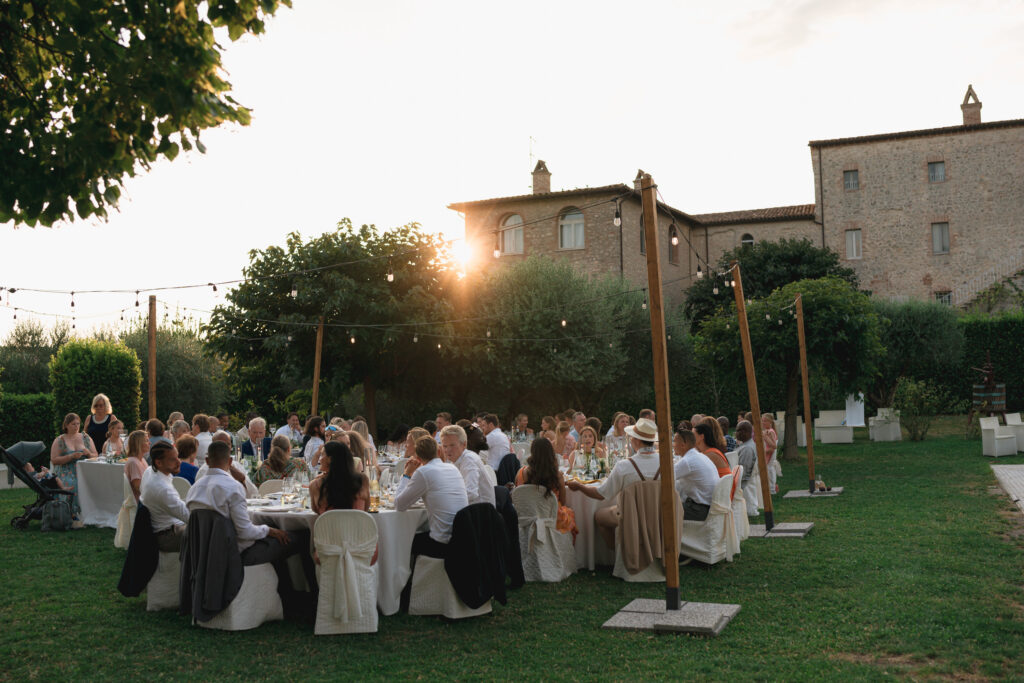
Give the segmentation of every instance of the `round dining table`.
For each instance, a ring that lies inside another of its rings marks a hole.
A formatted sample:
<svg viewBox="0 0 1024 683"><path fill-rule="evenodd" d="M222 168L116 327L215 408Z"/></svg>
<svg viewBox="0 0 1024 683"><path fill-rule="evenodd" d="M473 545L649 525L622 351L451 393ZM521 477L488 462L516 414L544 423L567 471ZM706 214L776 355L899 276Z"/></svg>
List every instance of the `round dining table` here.
<svg viewBox="0 0 1024 683"><path fill-rule="evenodd" d="M588 497L584 493L566 488L566 506L574 510L576 524L578 531L574 546L576 554L578 569L594 570L597 565L614 565L615 557L614 551L609 549L598 531L594 519L594 515L597 510L615 504L615 499L601 501Z"/></svg>
<svg viewBox="0 0 1024 683"><path fill-rule="evenodd" d="M401 593L411 574L410 560L412 543L415 534L428 528L428 515L424 507L415 507L403 512L387 509L371 514L377 526L378 534L378 558L375 567L378 585L377 595L378 607L384 615L392 615L399 611ZM264 524L285 530L309 530L312 544L312 530L318 515L310 510L296 507L289 510L280 510L278 506L249 506L250 517L254 523Z"/></svg>

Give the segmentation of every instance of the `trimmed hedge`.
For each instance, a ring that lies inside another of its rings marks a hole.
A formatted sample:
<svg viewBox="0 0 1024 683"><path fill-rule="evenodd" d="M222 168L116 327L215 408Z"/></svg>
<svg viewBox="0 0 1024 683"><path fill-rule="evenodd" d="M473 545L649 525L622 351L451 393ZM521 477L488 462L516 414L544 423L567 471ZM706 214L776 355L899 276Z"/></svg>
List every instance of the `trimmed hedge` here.
<svg viewBox="0 0 1024 683"><path fill-rule="evenodd" d="M1007 411L1014 412L1024 410L1024 312L1018 311L997 316L985 315L966 315L957 322L965 334L964 353L960 371L956 377L948 378L945 383L961 399L970 399L972 385L980 380L981 373L971 369L982 367L986 360L987 351L995 370L996 381L1006 383L1007 393Z"/></svg>
<svg viewBox="0 0 1024 683"><path fill-rule="evenodd" d="M0 443L5 447L10 446L19 441L41 441L49 445L58 432L54 428L55 403L53 393L21 394L5 393L0 401Z"/></svg>
<svg viewBox="0 0 1024 683"><path fill-rule="evenodd" d="M103 393L109 397L115 414L125 425L127 430L132 430L139 420L141 376L140 363L134 351L117 342L77 339L69 342L58 351L50 362L50 379L54 397L55 411L53 417L57 431L65 414L73 412L81 416L83 423L90 410L92 399L96 394Z"/></svg>

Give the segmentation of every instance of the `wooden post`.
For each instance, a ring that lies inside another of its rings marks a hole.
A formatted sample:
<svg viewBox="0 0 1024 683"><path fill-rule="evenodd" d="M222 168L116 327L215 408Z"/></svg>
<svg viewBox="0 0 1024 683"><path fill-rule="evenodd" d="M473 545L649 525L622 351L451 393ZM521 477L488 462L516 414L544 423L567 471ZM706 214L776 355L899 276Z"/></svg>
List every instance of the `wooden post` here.
<svg viewBox="0 0 1024 683"><path fill-rule="evenodd" d="M812 417L810 406L808 368L807 363L805 333L802 300L802 296L799 292L796 297L796 314L798 334L804 410L805 432L807 444L809 475L809 490L813 495L815 488L814 455Z"/></svg>
<svg viewBox="0 0 1024 683"><path fill-rule="evenodd" d="M155 295L149 295L148 318L148 407L149 419L153 419L157 417L156 395L156 338L157 312L156 314L157 303Z"/></svg>
<svg viewBox="0 0 1024 683"><path fill-rule="evenodd" d="M674 479L673 475L672 439L668 375L666 331L665 327L659 254L660 234L658 229L656 195L656 187L649 173L642 176L642 204L645 234L653 363L659 445L661 493L661 505L666 583L666 609L680 610L679 569L678 563L680 530L676 528Z"/></svg>
<svg viewBox="0 0 1024 683"><path fill-rule="evenodd" d="M320 315L316 339L314 367L311 409L311 416L318 415L319 385L320 379L322 347L324 330L324 317Z"/></svg>
<svg viewBox="0 0 1024 683"><path fill-rule="evenodd" d="M765 525L769 532L774 526L772 497L768 487L767 465L762 422L753 359L740 267L737 261L731 263L731 272L725 276L735 281L734 291L737 308L738 323L740 329L749 399L753 416L753 429L758 458L758 466L764 503Z"/></svg>

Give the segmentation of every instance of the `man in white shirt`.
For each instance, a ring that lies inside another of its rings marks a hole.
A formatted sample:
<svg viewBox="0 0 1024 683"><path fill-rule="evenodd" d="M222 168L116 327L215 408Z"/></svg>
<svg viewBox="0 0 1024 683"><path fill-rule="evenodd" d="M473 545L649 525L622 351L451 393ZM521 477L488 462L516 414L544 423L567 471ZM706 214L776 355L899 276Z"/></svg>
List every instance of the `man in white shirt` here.
<svg viewBox="0 0 1024 683"><path fill-rule="evenodd" d="M683 502L684 519L688 521L703 521L707 519L714 489L720 478L715 464L695 447L696 441L694 433L686 429L676 429L673 445L675 454L684 456L675 462L674 473L677 489Z"/></svg>
<svg viewBox="0 0 1024 683"><path fill-rule="evenodd" d="M287 417L286 424L278 428L273 436L283 435L293 442L302 442L303 434L298 413L294 412L290 412Z"/></svg>
<svg viewBox="0 0 1024 683"><path fill-rule="evenodd" d="M163 552L178 552L189 514L188 509L171 482L173 477L180 470L180 461L174 447L164 442L157 442L150 450L153 472L142 478L140 502L150 511L152 528L156 536L158 549Z"/></svg>
<svg viewBox="0 0 1024 683"><path fill-rule="evenodd" d="M501 460L512 451L510 442L507 436L501 430L497 416L493 414L488 414L482 418L480 426L486 437L488 448L488 463L492 469L497 470L500 465Z"/></svg>
<svg viewBox="0 0 1024 683"><path fill-rule="evenodd" d="M437 432L435 436L435 440L440 446L441 440L441 431L446 427L452 424L451 414L448 412L439 412L436 416L435 422L437 426Z"/></svg>
<svg viewBox="0 0 1024 683"><path fill-rule="evenodd" d="M660 460L655 444L657 436L657 425L652 420L640 419L635 426L628 426L625 430L630 439L634 455L617 463L608 478L598 487L584 485L575 480L566 481L566 486L575 491L580 491L587 496L597 500L610 500L620 493L625 486L636 481L657 479L660 475ZM620 522L616 505L599 508L595 513L595 522L609 548L615 548L615 530Z"/></svg>
<svg viewBox="0 0 1024 683"><path fill-rule="evenodd" d="M494 471L482 462L479 456L466 448L467 438L465 430L457 425L448 425L439 432L441 439L441 447L445 460L458 468L464 480L469 504L485 502L495 505L494 485L487 473L488 468Z"/></svg>
<svg viewBox="0 0 1024 683"><path fill-rule="evenodd" d="M439 459L436 441L429 437L422 437L415 442L415 457L408 460L396 494L395 506L398 511L408 510L413 504L422 499L427 510L429 519L429 531L417 533L412 545L412 556L421 555L444 559L451 534L453 521L457 512L468 505L468 498L462 474L456 466Z"/></svg>
<svg viewBox="0 0 1024 683"><path fill-rule="evenodd" d="M582 412L578 411L573 414L573 426L569 433L578 444L580 440L580 433L586 425L586 415Z"/></svg>
<svg viewBox="0 0 1024 683"><path fill-rule="evenodd" d="M232 477L244 486L247 498L255 498L258 494L258 489L253 483L247 474L240 469L233 461L232 463L229 472ZM231 437L228 433L221 431L213 436L212 442L220 442L227 445L230 453ZM196 481L205 476L209 470L208 466L204 463L197 471L195 477Z"/></svg>
<svg viewBox="0 0 1024 683"><path fill-rule="evenodd" d="M200 465L205 463L208 448L212 440L212 435L209 431L210 425L209 417L204 414L195 414L192 419L192 434L196 439L198 443L196 455L196 462Z"/></svg>

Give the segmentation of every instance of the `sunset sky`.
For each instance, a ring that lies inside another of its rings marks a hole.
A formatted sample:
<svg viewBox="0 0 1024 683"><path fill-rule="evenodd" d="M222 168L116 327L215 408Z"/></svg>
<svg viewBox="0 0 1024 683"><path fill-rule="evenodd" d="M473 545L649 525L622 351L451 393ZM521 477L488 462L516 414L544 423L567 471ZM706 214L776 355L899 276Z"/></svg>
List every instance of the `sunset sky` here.
<svg viewBox="0 0 1024 683"><path fill-rule="evenodd" d="M1024 118L1024 2L976 2L847 0L628 3L590 2L344 2L297 0L270 22L265 36L226 44L225 62L236 99L254 110L252 125L208 131L201 136L209 152L184 155L126 182L127 196L109 222L76 222L49 229L3 227L0 286L60 289L134 289L238 278L251 249L282 243L291 230L310 236L329 230L343 217L385 228L412 221L453 238L461 236L462 220L445 206L451 202L530 192L531 136L534 156L548 162L554 190L631 181L639 167L653 175L668 202L692 214L813 202L809 140L960 124L960 103L970 82L983 103L982 121ZM77 296L78 332L118 321L118 309L134 306L134 295ZM69 296L16 293L10 306L70 315ZM216 303L208 287L193 291L157 293L159 300L207 310ZM0 335L12 328L12 310L0 308Z"/></svg>

